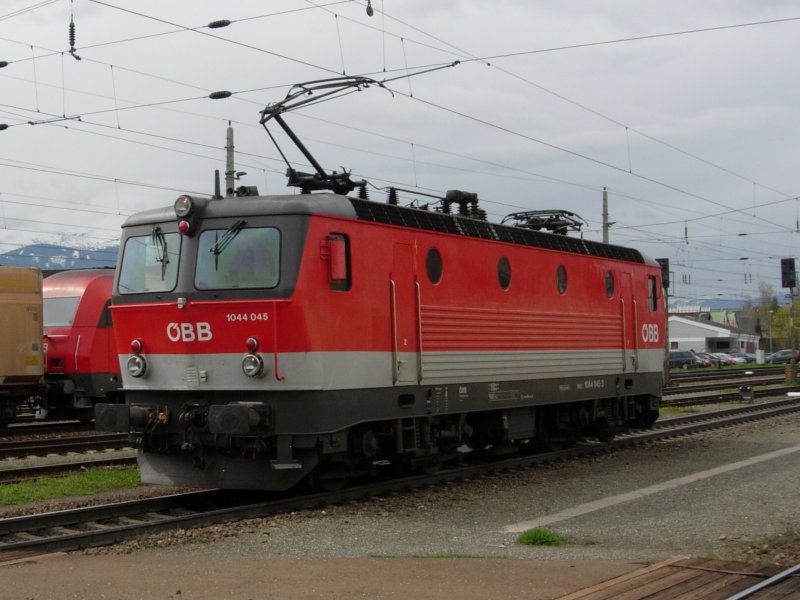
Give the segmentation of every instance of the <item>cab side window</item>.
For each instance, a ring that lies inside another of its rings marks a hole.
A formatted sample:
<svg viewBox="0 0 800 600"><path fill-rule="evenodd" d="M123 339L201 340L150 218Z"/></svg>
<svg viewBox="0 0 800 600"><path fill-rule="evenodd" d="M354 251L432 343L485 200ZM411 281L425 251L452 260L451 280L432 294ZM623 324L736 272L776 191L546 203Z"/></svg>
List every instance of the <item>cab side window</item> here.
<svg viewBox="0 0 800 600"><path fill-rule="evenodd" d="M647 282L648 300L648 305L651 311L656 311L658 307L658 287L659 289L657 278L654 276L648 276Z"/></svg>

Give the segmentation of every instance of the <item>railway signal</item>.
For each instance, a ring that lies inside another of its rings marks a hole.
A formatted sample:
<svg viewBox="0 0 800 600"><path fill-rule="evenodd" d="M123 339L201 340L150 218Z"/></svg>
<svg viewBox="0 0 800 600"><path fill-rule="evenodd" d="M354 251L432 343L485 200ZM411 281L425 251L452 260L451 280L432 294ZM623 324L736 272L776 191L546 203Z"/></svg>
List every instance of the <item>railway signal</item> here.
<svg viewBox="0 0 800 600"><path fill-rule="evenodd" d="M655 261L660 265L661 269L662 284L664 289L667 290L669 289L670 281L670 266L668 258L659 258Z"/></svg>
<svg viewBox="0 0 800 600"><path fill-rule="evenodd" d="M783 288L794 288L797 284L795 265L795 258L783 258L781 261L781 284Z"/></svg>

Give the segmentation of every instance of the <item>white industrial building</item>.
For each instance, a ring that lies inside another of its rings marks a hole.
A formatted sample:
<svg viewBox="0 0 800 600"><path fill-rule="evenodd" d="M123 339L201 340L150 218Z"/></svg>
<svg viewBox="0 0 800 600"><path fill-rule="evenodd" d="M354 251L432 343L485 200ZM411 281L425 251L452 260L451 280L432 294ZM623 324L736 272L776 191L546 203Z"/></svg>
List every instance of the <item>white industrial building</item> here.
<svg viewBox="0 0 800 600"><path fill-rule="evenodd" d="M732 326L689 316L670 315L668 319L668 330L669 350L692 350L696 352L742 352L755 353L759 346L759 335L751 332L747 332Z"/></svg>

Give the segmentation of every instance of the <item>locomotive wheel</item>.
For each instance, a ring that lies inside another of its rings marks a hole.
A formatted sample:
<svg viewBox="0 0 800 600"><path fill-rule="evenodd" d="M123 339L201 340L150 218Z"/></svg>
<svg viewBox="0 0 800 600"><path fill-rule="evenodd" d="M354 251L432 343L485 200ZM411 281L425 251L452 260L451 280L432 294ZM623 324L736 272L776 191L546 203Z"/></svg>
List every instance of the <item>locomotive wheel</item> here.
<svg viewBox="0 0 800 600"><path fill-rule="evenodd" d="M610 426L609 422L605 417L601 417L595 421L595 422L592 426L592 430L594 435L599 441L604 443L613 440L615 436L615 432Z"/></svg>
<svg viewBox="0 0 800 600"><path fill-rule="evenodd" d="M321 466L314 470L309 476L312 487L320 490L329 492L338 491L345 488L349 482L349 471L343 463L336 464L331 463Z"/></svg>
<svg viewBox="0 0 800 600"><path fill-rule="evenodd" d="M316 472L311 475L312 486L317 489L328 492L332 492L341 490L345 488L349 482L349 479L346 475L332 472Z"/></svg>
<svg viewBox="0 0 800 600"><path fill-rule="evenodd" d="M346 487L351 479L370 475L370 466L363 461L348 460L345 456L337 456L329 459L319 465L309 476L309 481L312 486L323 491L337 491Z"/></svg>
<svg viewBox="0 0 800 600"><path fill-rule="evenodd" d="M428 475L432 475L438 472L442 469L443 462L440 456L435 457L430 459L423 462L417 469L422 473Z"/></svg>
<svg viewBox="0 0 800 600"><path fill-rule="evenodd" d="M659 410L648 410L639 415L633 420L633 426L648 429L652 427L657 420L659 416Z"/></svg>

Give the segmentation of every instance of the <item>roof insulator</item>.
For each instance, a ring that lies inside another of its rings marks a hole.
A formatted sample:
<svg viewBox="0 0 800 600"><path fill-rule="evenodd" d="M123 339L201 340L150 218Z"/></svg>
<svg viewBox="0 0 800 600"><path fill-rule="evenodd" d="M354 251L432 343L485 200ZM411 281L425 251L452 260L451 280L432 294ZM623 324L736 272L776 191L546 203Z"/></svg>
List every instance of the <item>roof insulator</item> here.
<svg viewBox="0 0 800 600"><path fill-rule="evenodd" d="M222 19L224 20L219 20L213 21L208 24L208 27L211 29L221 28L229 26L231 23L231 21L226 19Z"/></svg>
<svg viewBox="0 0 800 600"><path fill-rule="evenodd" d="M212 99L224 99L230 97L233 93L229 91L217 91L209 94L209 98Z"/></svg>

